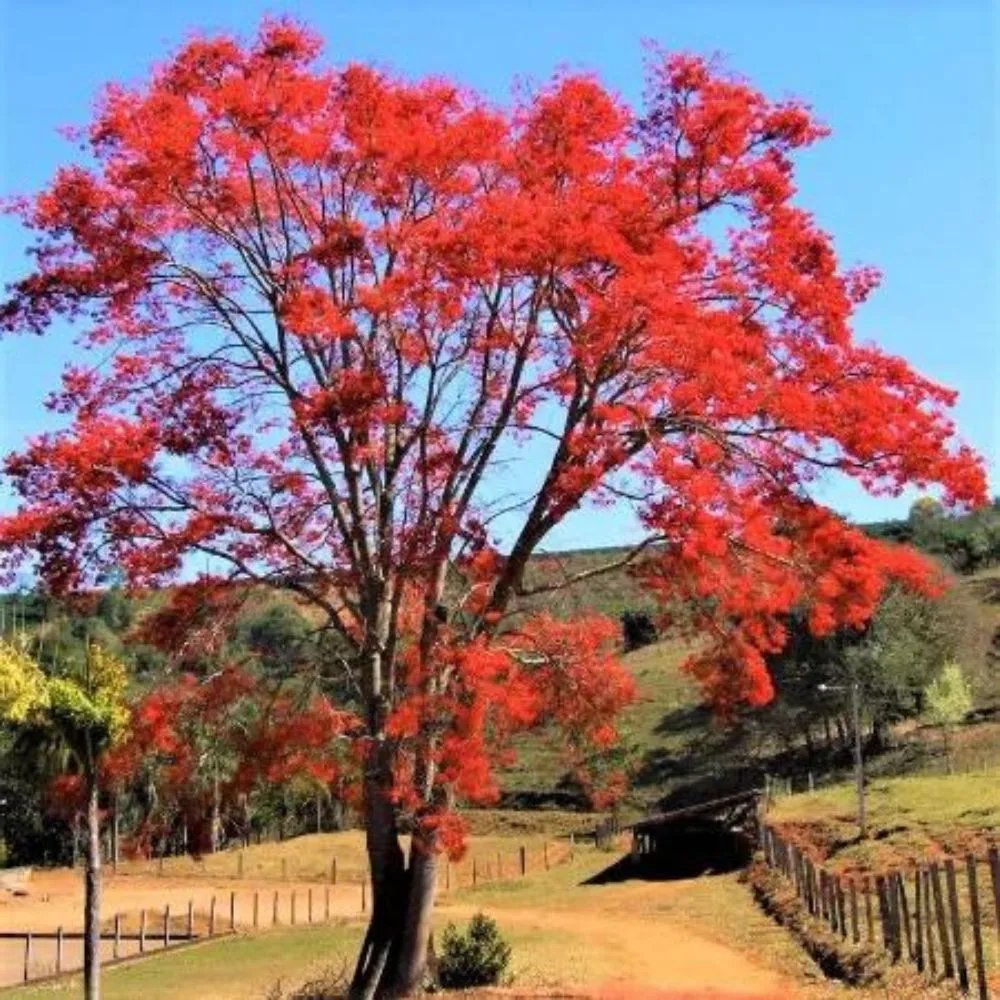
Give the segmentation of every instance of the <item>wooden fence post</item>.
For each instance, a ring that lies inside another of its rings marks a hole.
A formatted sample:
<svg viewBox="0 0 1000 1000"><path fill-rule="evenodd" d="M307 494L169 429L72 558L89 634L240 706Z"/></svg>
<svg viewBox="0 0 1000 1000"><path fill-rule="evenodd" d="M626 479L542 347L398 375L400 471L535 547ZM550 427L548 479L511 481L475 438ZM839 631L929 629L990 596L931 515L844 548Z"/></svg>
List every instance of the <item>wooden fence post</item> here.
<svg viewBox="0 0 1000 1000"><path fill-rule="evenodd" d="M272 922L272 927L278 925L279 921L279 891L275 889L273 899Z"/></svg>
<svg viewBox="0 0 1000 1000"><path fill-rule="evenodd" d="M230 895L230 931L234 933L236 924L236 894L233 890Z"/></svg>
<svg viewBox="0 0 1000 1000"><path fill-rule="evenodd" d="M835 880L836 903L840 935L843 940L847 939L848 935L846 915L846 910L845 893L841 879L838 875Z"/></svg>
<svg viewBox="0 0 1000 1000"><path fill-rule="evenodd" d="M925 869L922 876L924 905L924 919L926 931L927 955L927 964L932 977L937 977L937 963L934 942L934 916L932 910L932 901L931 878L929 870Z"/></svg>
<svg viewBox="0 0 1000 1000"><path fill-rule="evenodd" d="M187 910L187 936L189 941L194 940L194 906L193 899L189 899Z"/></svg>
<svg viewBox="0 0 1000 1000"><path fill-rule="evenodd" d="M307 922L312 925L313 922L313 890L311 886L307 889Z"/></svg>
<svg viewBox="0 0 1000 1000"><path fill-rule="evenodd" d="M215 936L215 924L216 902L216 898L214 894L210 899L209 918L209 928L208 932L210 938Z"/></svg>
<svg viewBox="0 0 1000 1000"><path fill-rule="evenodd" d="M115 913L113 923L113 959L117 960L120 956L121 926L121 918L119 913Z"/></svg>
<svg viewBox="0 0 1000 1000"><path fill-rule="evenodd" d="M335 856L331 858L330 873L330 883L334 885L337 883L337 860Z"/></svg>
<svg viewBox="0 0 1000 1000"><path fill-rule="evenodd" d="M891 953L892 947L891 916L888 911L889 903L885 885L885 878L881 875L875 875L875 889L882 932L882 943L885 950Z"/></svg>
<svg viewBox="0 0 1000 1000"><path fill-rule="evenodd" d="M923 973L925 966L923 920L923 896L921 871L918 866L915 873L914 891L915 895L914 924L915 934L915 959L917 970Z"/></svg>
<svg viewBox="0 0 1000 1000"><path fill-rule="evenodd" d="M362 890L361 911L364 914L367 910L367 878L364 878L361 886Z"/></svg>
<svg viewBox="0 0 1000 1000"><path fill-rule="evenodd" d="M498 849L497 854L497 876L498 880L502 879L502 856L500 851Z"/></svg>
<svg viewBox="0 0 1000 1000"><path fill-rule="evenodd" d="M966 855L966 864L973 932L974 955L976 964L977 983L980 1000L988 1000L988 993L982 933L980 904L979 900L976 861L972 853Z"/></svg>
<svg viewBox="0 0 1000 1000"><path fill-rule="evenodd" d="M139 949L142 955L145 951L146 924L147 916L145 908L143 908L140 913Z"/></svg>
<svg viewBox="0 0 1000 1000"><path fill-rule="evenodd" d="M24 965L23 972L23 981L28 982L30 978L30 967L32 959L32 934L29 930L25 937Z"/></svg>
<svg viewBox="0 0 1000 1000"><path fill-rule="evenodd" d="M527 869L527 854L525 845L520 845L520 868L522 876L526 875Z"/></svg>
<svg viewBox="0 0 1000 1000"><path fill-rule="evenodd" d="M170 907L167 903L164 910L163 925L163 937L164 943L163 947L166 948L170 946Z"/></svg>
<svg viewBox="0 0 1000 1000"><path fill-rule="evenodd" d="M545 870L549 870L549 856L548 843L546 840L543 844L543 862Z"/></svg>
<svg viewBox="0 0 1000 1000"><path fill-rule="evenodd" d="M941 945L943 966L946 978L950 979L954 978L955 973L947 919L944 906L940 877L940 871L936 862L932 862L930 868L931 880L938 931L938 937Z"/></svg>
<svg viewBox="0 0 1000 1000"><path fill-rule="evenodd" d="M905 937L908 955L911 961L915 960L915 952L912 931L911 920L906 892L902 873L898 873L895 877L895 887L898 894L899 909L902 919L902 926Z"/></svg>
<svg viewBox="0 0 1000 1000"><path fill-rule="evenodd" d="M64 934L62 925L57 928L56 949L56 973L60 975L62 971Z"/></svg>
<svg viewBox="0 0 1000 1000"><path fill-rule="evenodd" d="M478 882L478 862L476 858L473 858L472 879L472 887L476 889Z"/></svg>
<svg viewBox="0 0 1000 1000"><path fill-rule="evenodd" d="M446 891L450 891L451 887L451 873L452 871L450 859L446 859L445 878L445 887Z"/></svg>
<svg viewBox="0 0 1000 1000"><path fill-rule="evenodd" d="M254 929L257 929L259 925L259 891L255 889L253 896L253 909L252 924Z"/></svg>
<svg viewBox="0 0 1000 1000"><path fill-rule="evenodd" d="M953 932L954 949L960 987L963 991L967 992L969 988L969 980L967 966L963 948L960 917L954 861L950 858L945 861L945 871L950 914Z"/></svg>
<svg viewBox="0 0 1000 1000"><path fill-rule="evenodd" d="M328 885L325 889L325 919L328 923L330 919L330 889Z"/></svg>
<svg viewBox="0 0 1000 1000"><path fill-rule="evenodd" d="M851 925L852 929L852 942L856 945L860 943L859 906L856 880L852 877L849 884L850 892Z"/></svg>
<svg viewBox="0 0 1000 1000"><path fill-rule="evenodd" d="M290 907L290 922L293 927L296 923L296 890L293 888L291 892Z"/></svg>
<svg viewBox="0 0 1000 1000"><path fill-rule="evenodd" d="M989 848L988 855L988 860L991 876L994 906L994 914L996 922L998 941L998 945L1000 945L1000 853L998 853L998 848L994 845Z"/></svg>

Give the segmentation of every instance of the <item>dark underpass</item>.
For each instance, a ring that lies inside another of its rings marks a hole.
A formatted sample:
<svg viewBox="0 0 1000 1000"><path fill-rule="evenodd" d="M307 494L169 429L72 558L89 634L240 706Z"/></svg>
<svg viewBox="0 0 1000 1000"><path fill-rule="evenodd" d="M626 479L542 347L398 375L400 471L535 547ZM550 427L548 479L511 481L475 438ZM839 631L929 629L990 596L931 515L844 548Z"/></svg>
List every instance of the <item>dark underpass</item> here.
<svg viewBox="0 0 1000 1000"><path fill-rule="evenodd" d="M730 872L747 866L751 860L756 834L757 793L747 793L647 818L631 825L632 849L629 853L589 880L592 885L633 878L652 880L666 880L696 877L705 874Z"/></svg>

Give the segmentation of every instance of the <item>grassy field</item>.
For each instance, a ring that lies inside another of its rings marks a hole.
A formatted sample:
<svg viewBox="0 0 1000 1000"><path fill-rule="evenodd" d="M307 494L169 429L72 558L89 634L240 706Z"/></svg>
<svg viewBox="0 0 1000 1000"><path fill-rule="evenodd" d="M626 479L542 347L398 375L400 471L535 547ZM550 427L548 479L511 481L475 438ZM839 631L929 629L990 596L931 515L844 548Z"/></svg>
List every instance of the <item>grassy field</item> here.
<svg viewBox="0 0 1000 1000"><path fill-rule="evenodd" d="M252 936L240 934L105 971L103 1000L174 1000L180 996L188 1000L248 1000L260 997L277 981L293 978L298 982L311 978L332 964L349 963L361 938L362 926L356 922L309 928L282 929ZM6 994L13 1000L50 1000L57 997L79 997L82 988L80 977L70 977L58 983L18 989Z"/></svg>
<svg viewBox="0 0 1000 1000"><path fill-rule="evenodd" d="M872 780L866 792L871 836L863 842L857 837L855 786L839 785L806 794L798 794L778 799L768 817L776 827L798 843L812 845L828 859L828 867L837 870L876 871L898 865L906 866L936 857L961 856L971 849L981 856L1000 828L1000 772Z"/></svg>

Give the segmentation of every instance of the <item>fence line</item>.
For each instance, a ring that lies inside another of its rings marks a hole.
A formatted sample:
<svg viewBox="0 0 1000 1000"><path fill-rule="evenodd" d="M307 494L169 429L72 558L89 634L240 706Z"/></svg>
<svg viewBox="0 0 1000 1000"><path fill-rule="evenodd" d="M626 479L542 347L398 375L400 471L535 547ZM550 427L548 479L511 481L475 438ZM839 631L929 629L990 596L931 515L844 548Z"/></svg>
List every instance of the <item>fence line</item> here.
<svg viewBox="0 0 1000 1000"><path fill-rule="evenodd" d="M867 946L883 950L894 963L909 962L930 979L956 980L962 991L990 1000L990 970L1000 968L1000 858L996 845L989 848L986 858L976 858L971 852L960 859L927 860L909 868L882 872L872 877L847 876L828 871L794 843L784 840L772 827L764 825L761 832L761 846L766 864L788 880L805 909L844 941L859 945L863 937ZM992 962L987 954L987 941L994 941ZM862 900L865 920L861 923ZM985 868L986 878L979 877Z"/></svg>

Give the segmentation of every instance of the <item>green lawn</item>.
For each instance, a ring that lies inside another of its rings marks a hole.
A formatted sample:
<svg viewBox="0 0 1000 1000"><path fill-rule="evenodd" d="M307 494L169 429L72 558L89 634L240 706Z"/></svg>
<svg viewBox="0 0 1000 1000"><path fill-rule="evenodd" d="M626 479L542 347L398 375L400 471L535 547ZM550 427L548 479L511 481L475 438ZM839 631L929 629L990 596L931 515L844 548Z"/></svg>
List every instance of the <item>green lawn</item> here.
<svg viewBox="0 0 1000 1000"><path fill-rule="evenodd" d="M315 928L282 929L255 936L239 935L149 958L136 963L107 970L104 975L102 997L107 1000L252 1000L263 995L278 979L293 979L298 982L316 975L329 964L350 963L360 940L361 924L339 923ZM81 977L71 977L56 984L27 987L8 993L10 1000L50 1000L57 997L78 997L82 991Z"/></svg>
<svg viewBox="0 0 1000 1000"><path fill-rule="evenodd" d="M795 839L815 845L829 859L831 868L842 869L877 870L894 864L911 863L949 854L961 855L970 849L981 855L1000 824L1000 772L881 779L870 782L866 793L871 838L859 842L856 823L856 793L853 784L836 785L808 794L799 794L779 799L769 814L770 821Z"/></svg>

